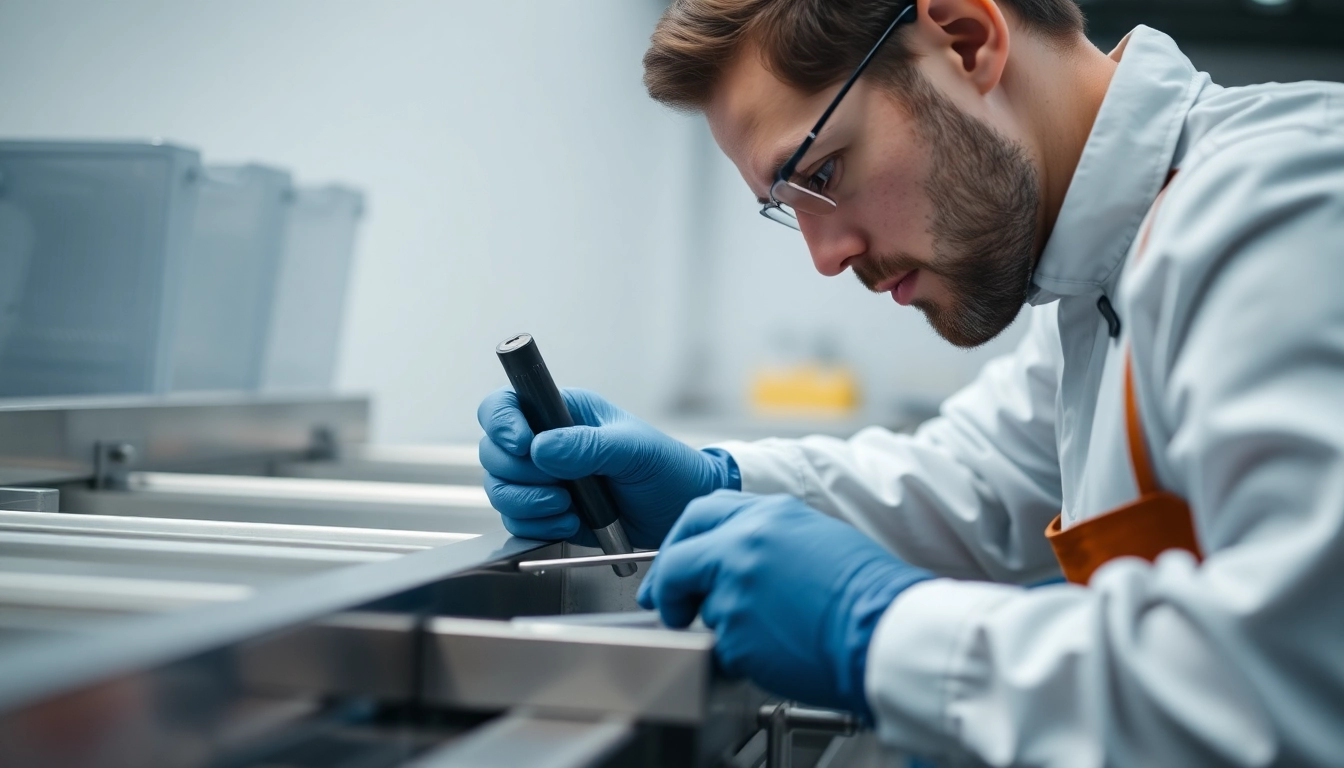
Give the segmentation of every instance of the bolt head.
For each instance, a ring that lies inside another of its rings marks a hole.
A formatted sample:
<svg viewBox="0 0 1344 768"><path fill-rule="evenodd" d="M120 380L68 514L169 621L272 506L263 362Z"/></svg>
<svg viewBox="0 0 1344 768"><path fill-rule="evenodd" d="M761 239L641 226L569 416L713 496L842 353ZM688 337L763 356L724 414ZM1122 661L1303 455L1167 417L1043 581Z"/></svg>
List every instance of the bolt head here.
<svg viewBox="0 0 1344 768"><path fill-rule="evenodd" d="M122 443L112 446L109 450L108 455L111 460L118 463L129 463L135 460L136 454L136 450L134 446L128 443Z"/></svg>

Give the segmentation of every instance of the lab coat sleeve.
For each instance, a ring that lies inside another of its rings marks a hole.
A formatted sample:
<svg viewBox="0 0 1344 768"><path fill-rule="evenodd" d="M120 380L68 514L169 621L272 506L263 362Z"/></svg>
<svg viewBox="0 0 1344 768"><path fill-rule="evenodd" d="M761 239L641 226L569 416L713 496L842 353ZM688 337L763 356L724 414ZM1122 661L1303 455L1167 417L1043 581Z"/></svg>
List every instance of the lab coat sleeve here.
<svg viewBox="0 0 1344 768"><path fill-rule="evenodd" d="M1055 438L1054 421L1060 354L1054 307L1032 308L1028 332L1014 353L990 362L973 383L945 402L940 415L909 436L878 428L865 429L848 440L817 436L794 440L723 443L740 467L744 492L792 494L827 514L848 521L910 563L947 576L1017 582L1039 581L1058 575L1058 566L1041 533L1060 508L1060 477Z"/></svg>
<svg viewBox="0 0 1344 768"><path fill-rule="evenodd" d="M1035 590L935 579L899 596L880 621L869 650L866 689L884 740L927 753L961 754L992 765L1150 765L1193 766L1337 765L1344 752L1344 592L1344 197L1344 136L1322 130L1282 131L1227 147L1178 176L1156 221L1148 251L1122 282L1121 299L1129 318L1141 412L1160 480L1191 503L1205 561L1174 549L1150 563L1123 557L1100 568L1088 588L1062 584Z"/></svg>

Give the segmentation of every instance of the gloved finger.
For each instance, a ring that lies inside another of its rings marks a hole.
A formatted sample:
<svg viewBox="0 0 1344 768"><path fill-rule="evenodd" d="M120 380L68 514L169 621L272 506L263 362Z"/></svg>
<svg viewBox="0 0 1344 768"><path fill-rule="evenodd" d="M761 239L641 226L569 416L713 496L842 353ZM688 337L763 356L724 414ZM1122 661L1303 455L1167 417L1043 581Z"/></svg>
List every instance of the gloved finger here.
<svg viewBox="0 0 1344 768"><path fill-rule="evenodd" d="M641 586L637 599L641 607L658 609L664 625L675 628L687 627L695 618L705 597L714 588L725 545L714 536L700 536L669 547L664 545Z"/></svg>
<svg viewBox="0 0 1344 768"><path fill-rule="evenodd" d="M735 623L734 618L740 610L743 596L739 590L720 589L710 591L703 600L700 611L700 617L704 624L711 629L728 631ZM720 575L725 578L731 577L720 568Z"/></svg>
<svg viewBox="0 0 1344 768"><path fill-rule="evenodd" d="M663 549L680 541L695 537L714 529L731 519L745 508L763 497L757 495L738 491L718 490L711 494L694 499L688 504L669 532L662 545Z"/></svg>
<svg viewBox="0 0 1344 768"><path fill-rule="evenodd" d="M722 490L691 500L661 544L661 551L666 552L670 546L676 543L710 531L733 517L736 513L759 497L740 492ZM653 562L642 586L636 597L642 607L649 609L653 608L652 599L644 588L654 580L662 557Z"/></svg>
<svg viewBox="0 0 1344 768"><path fill-rule="evenodd" d="M619 477L627 471L632 461L639 460L644 439L619 425L601 426L577 426L551 430L536 436L531 445L531 456L538 469L563 479L576 479L596 474Z"/></svg>
<svg viewBox="0 0 1344 768"><path fill-rule="evenodd" d="M530 519L513 518L506 516L501 518L505 529L514 536L545 541L557 541L568 540L580 530L580 522L576 514L567 513L542 518Z"/></svg>
<svg viewBox="0 0 1344 768"><path fill-rule="evenodd" d="M481 437L478 450L480 462L487 472L499 478L510 482L534 485L554 485L559 482L557 478L541 471L528 456L517 456L510 453L493 441L489 436Z"/></svg>
<svg viewBox="0 0 1344 768"><path fill-rule="evenodd" d="M714 630L718 638L715 645L715 660L723 673L731 678L745 676L744 636L741 630L744 610L748 610L746 596L735 590L718 589L711 592L704 600L701 607L700 616L705 625Z"/></svg>
<svg viewBox="0 0 1344 768"><path fill-rule="evenodd" d="M533 519L542 518L566 512L570 509L572 502L569 492L558 485L542 486L525 485L508 482L492 474L486 473L483 484L488 498L492 506L506 518L525 519Z"/></svg>
<svg viewBox="0 0 1344 768"><path fill-rule="evenodd" d="M562 396L571 415L578 425L597 426L611 423L625 416L625 412L618 408L596 392L580 388L563 388Z"/></svg>
<svg viewBox="0 0 1344 768"><path fill-rule="evenodd" d="M478 407L478 421L488 438L507 452L519 456L527 455L534 434L519 407L516 393L512 389L504 388L491 393L484 398Z"/></svg>

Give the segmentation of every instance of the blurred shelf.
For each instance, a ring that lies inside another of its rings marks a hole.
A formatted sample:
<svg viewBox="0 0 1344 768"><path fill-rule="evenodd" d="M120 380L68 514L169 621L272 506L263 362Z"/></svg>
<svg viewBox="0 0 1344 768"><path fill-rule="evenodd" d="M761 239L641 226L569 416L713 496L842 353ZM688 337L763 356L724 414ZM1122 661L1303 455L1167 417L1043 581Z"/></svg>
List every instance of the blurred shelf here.
<svg viewBox="0 0 1344 768"><path fill-rule="evenodd" d="M1344 2L1338 0L1149 0L1082 0L1081 5L1088 19L1089 36L1104 48L1113 45L1137 24L1144 24L1162 30L1183 43L1194 42L1232 43L1249 46L1315 46L1333 48L1344 46Z"/></svg>

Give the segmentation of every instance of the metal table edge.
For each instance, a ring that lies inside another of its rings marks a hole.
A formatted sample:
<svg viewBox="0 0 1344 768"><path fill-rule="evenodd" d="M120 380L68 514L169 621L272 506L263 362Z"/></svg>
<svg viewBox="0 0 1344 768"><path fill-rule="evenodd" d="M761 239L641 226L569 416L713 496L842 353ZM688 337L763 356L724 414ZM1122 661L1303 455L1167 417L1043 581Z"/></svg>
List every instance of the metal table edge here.
<svg viewBox="0 0 1344 768"><path fill-rule="evenodd" d="M28 648L17 648L0 659L0 715L131 672L170 663L359 606L386 596L549 546L548 542L515 538L503 530L391 560L342 568L276 586L242 602L197 607L176 613L134 619L96 634L70 636Z"/></svg>

